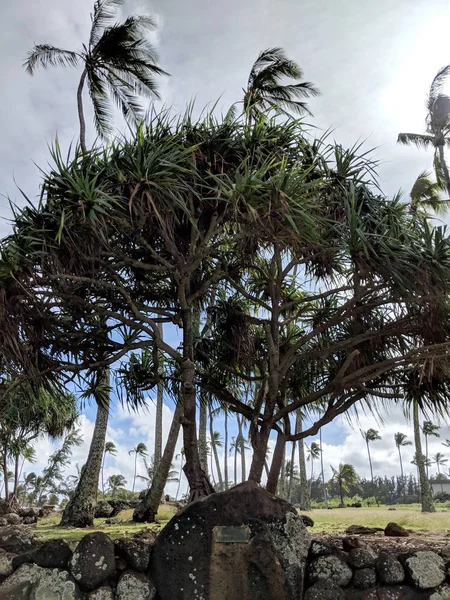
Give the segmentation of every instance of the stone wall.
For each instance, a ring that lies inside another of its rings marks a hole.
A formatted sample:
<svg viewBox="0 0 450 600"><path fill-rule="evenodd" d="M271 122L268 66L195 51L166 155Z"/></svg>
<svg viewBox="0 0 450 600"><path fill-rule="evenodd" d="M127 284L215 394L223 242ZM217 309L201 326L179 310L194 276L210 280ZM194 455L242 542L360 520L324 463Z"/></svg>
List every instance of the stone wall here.
<svg viewBox="0 0 450 600"><path fill-rule="evenodd" d="M306 569L306 585L305 600L450 600L449 570L450 566L450 547L444 548L439 553L427 550L409 551L376 551L364 543L360 538L344 538L343 543L332 545L318 540L311 542Z"/></svg>

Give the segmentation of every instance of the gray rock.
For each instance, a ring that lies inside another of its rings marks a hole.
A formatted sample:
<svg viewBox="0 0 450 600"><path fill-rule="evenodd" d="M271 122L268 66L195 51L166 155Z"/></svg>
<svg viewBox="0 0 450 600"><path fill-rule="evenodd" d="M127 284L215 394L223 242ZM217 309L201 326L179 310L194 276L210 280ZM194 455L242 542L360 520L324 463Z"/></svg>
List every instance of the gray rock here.
<svg viewBox="0 0 450 600"><path fill-rule="evenodd" d="M73 554L69 564L71 572L74 578L81 586L87 590L92 590L100 586L107 579L115 574L115 562L114 545L111 539L105 534L101 532L95 532L85 536L79 543Z"/></svg>
<svg viewBox="0 0 450 600"><path fill-rule="evenodd" d="M385 536L396 537L407 537L409 536L409 532L401 526L394 522L390 522L386 527L384 531Z"/></svg>
<svg viewBox="0 0 450 600"><path fill-rule="evenodd" d="M339 557L331 555L333 556L322 556L315 559L309 564L308 571L308 578L311 583L314 583L322 579L329 579L339 586L344 587L351 581L352 575L351 569Z"/></svg>
<svg viewBox="0 0 450 600"><path fill-rule="evenodd" d="M116 591L116 600L150 600L156 597L156 588L150 579L142 573L130 571L126 571L120 578Z"/></svg>
<svg viewBox="0 0 450 600"><path fill-rule="evenodd" d="M306 527L314 527L314 521L310 516L306 515L300 515L300 517Z"/></svg>
<svg viewBox="0 0 450 600"><path fill-rule="evenodd" d="M345 600L378 600L377 588L359 589L351 588L345 591Z"/></svg>
<svg viewBox="0 0 450 600"><path fill-rule="evenodd" d="M446 576L444 560L437 554L431 551L419 551L406 558L405 563L405 569L410 580L420 589L428 589L437 587L444 582Z"/></svg>
<svg viewBox="0 0 450 600"><path fill-rule="evenodd" d="M393 556L386 553L381 553L376 563L376 568L379 580L382 584L393 585L403 583L405 576L405 572L403 567L399 560Z"/></svg>
<svg viewBox="0 0 450 600"><path fill-rule="evenodd" d="M438 589L431 593L429 597L429 600L450 600L450 587L447 585L443 585Z"/></svg>
<svg viewBox="0 0 450 600"><path fill-rule="evenodd" d="M18 514L14 513L6 513L3 518L5 519L8 524L13 525L18 525L22 523L22 519Z"/></svg>
<svg viewBox="0 0 450 600"><path fill-rule="evenodd" d="M377 592L379 600L418 600L423 597L418 591L410 587L403 585L393 586L379 587Z"/></svg>
<svg viewBox="0 0 450 600"><path fill-rule="evenodd" d="M25 525L29 525L36 524L37 522L37 516L28 516L23 518L23 524Z"/></svg>
<svg viewBox="0 0 450 600"><path fill-rule="evenodd" d="M343 590L338 586L330 580L323 579L317 582L311 587L307 589L304 596L304 600L344 600L345 596Z"/></svg>
<svg viewBox="0 0 450 600"><path fill-rule="evenodd" d="M72 557L73 553L67 542L61 539L53 539L46 542L41 546L30 554L32 562L42 567L51 568L67 568L68 564Z"/></svg>
<svg viewBox="0 0 450 600"><path fill-rule="evenodd" d="M377 554L370 548L368 547L366 548L356 548L350 551L348 555L348 563L353 567L357 569L365 568L369 568L374 566L377 558Z"/></svg>
<svg viewBox="0 0 450 600"><path fill-rule="evenodd" d="M112 505L105 501L101 501L99 502L98 502L95 509L95 513L94 517L97 518L107 518L113 515L114 509Z"/></svg>
<svg viewBox="0 0 450 600"><path fill-rule="evenodd" d="M377 581L376 574L375 570L371 568L363 568L355 571L353 577L353 584L355 588L360 589L367 589L375 586Z"/></svg>
<svg viewBox="0 0 450 600"><path fill-rule="evenodd" d="M1 517L0 520L0 527L6 527L8 524L7 520L5 518Z"/></svg>
<svg viewBox="0 0 450 600"><path fill-rule="evenodd" d="M13 573L15 567L13 565L13 560L16 556L15 554L11 553L4 552L0 554L0 577L3 578L8 576Z"/></svg>
<svg viewBox="0 0 450 600"><path fill-rule="evenodd" d="M9 552L12 552L18 554L32 550L38 547L41 544L35 540L33 536L33 532L27 529L15 526L9 526L0 530L0 547Z"/></svg>
<svg viewBox="0 0 450 600"><path fill-rule="evenodd" d="M106 524L113 525L121 523L121 519L118 517L109 517L111 518L107 518L105 521Z"/></svg>
<svg viewBox="0 0 450 600"><path fill-rule="evenodd" d="M309 551L310 556L314 558L321 556L326 556L330 555L334 553L334 548L330 545L324 542L314 540L311 544Z"/></svg>
<svg viewBox="0 0 450 600"><path fill-rule="evenodd" d="M89 593L87 597L88 600L114 600L114 592L110 586L103 586Z"/></svg>
<svg viewBox="0 0 450 600"><path fill-rule="evenodd" d="M33 564L24 564L4 581L0 586L0 597L9 600L81 600L82 596L76 584L70 576L68 572L56 569L46 569Z"/></svg>
<svg viewBox="0 0 450 600"><path fill-rule="evenodd" d="M116 541L115 544L118 556L123 557L131 569L141 572L146 572L149 566L151 545L140 539L130 538L125 538Z"/></svg>

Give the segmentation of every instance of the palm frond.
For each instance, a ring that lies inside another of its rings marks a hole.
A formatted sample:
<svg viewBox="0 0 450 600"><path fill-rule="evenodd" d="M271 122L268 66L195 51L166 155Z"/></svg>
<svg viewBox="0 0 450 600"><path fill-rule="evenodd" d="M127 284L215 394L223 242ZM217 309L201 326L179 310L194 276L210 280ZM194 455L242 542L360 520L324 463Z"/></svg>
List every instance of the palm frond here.
<svg viewBox="0 0 450 600"><path fill-rule="evenodd" d="M433 136L425 134L404 133L400 133L398 136L397 142L406 145L414 145L418 148L429 148L430 146L434 146L434 140Z"/></svg>
<svg viewBox="0 0 450 600"><path fill-rule="evenodd" d="M47 44L42 44L36 45L30 50L23 64L23 65L27 73L33 75L38 66L45 68L49 66L65 66L74 67L78 66L80 59L79 54L73 51L66 50Z"/></svg>
<svg viewBox="0 0 450 600"><path fill-rule="evenodd" d="M117 11L125 2L125 0L96 0L91 18L92 23L89 44L90 51L96 45L101 36L104 29L113 25L117 19Z"/></svg>
<svg viewBox="0 0 450 600"><path fill-rule="evenodd" d="M112 109L108 94L108 86L106 82L96 69L91 69L88 71L89 93L94 109L94 121L96 129L100 135L104 138L108 137L112 130Z"/></svg>

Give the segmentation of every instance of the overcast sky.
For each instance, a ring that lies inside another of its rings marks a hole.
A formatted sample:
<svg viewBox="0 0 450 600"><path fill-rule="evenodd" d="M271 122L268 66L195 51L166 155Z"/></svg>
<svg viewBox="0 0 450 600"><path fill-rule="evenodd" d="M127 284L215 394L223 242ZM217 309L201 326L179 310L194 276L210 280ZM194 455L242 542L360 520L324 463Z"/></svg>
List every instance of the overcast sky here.
<svg viewBox="0 0 450 600"><path fill-rule="evenodd" d="M129 9L155 16L160 26L155 38L162 67L173 75L160 84L163 101L179 112L195 97L197 110L220 97L219 106L225 109L241 97L251 65L260 51L271 46L281 46L304 70L305 79L314 82L322 92L322 97L310 101L315 125L322 130L332 129L334 138L347 146L364 140L367 148L376 148L373 156L382 162L379 171L384 192L391 196L400 188L408 192L419 172L431 168L432 154L396 145L399 131L423 132L426 94L431 81L439 68L450 62L450 3L446 0L305 0L154 0L130 0ZM39 72L31 79L20 66L33 43L47 43L75 50L88 38L92 0L1 0L0 41L0 186L1 236L8 232L8 196L19 204L23 201L17 185L32 199L39 191L40 174L36 164L45 169L49 159L48 147L57 135L65 151L78 135L75 96L79 73L75 70L53 69ZM110 437L125 448L119 460L110 464L111 473L120 469L130 479L133 459L124 451L138 441L153 442L152 414L133 418L117 408L113 415ZM355 463L361 475L368 475L360 436L343 422L326 428L328 450L325 462L336 464L340 459ZM396 430L412 433L398 410L391 415L385 438L374 448L374 465L388 474L398 473L397 457L392 438ZM92 429L92 415L89 410L82 426L88 440ZM49 446L41 442L38 469L43 465ZM74 457L82 463L87 449L87 441ZM95 141L91 125L88 131L89 142ZM435 451L442 449L437 439Z"/></svg>

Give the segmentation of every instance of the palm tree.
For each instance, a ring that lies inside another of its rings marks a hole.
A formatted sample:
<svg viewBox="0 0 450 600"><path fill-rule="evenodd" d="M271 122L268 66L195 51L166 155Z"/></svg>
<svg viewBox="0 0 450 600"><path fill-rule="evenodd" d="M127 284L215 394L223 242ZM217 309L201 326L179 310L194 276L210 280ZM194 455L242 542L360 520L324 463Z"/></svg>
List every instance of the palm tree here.
<svg viewBox="0 0 450 600"><path fill-rule="evenodd" d="M159 357L158 370L159 380L157 386L156 412L155 425L155 440L154 459L155 465L157 468L162 456L163 418L163 410L164 388L162 380L162 376L164 371L164 365L162 356ZM161 322L157 324L161 341L163 341L163 326Z"/></svg>
<svg viewBox="0 0 450 600"><path fill-rule="evenodd" d="M257 115L272 108L276 108L284 112L291 111L300 114L311 114L305 102L299 99L320 95L318 90L311 82L283 83L283 79L290 79L296 81L302 79L303 73L297 63L288 59L282 48L275 47L264 50L259 55L251 69L244 95L244 110L247 115L248 122L257 117Z"/></svg>
<svg viewBox="0 0 450 600"><path fill-rule="evenodd" d="M218 455L217 448L223 447L221 436L219 431L214 431L213 426L213 419L212 412L210 409L210 443L212 452L211 455L211 476L213 473L213 455L216 466L217 474L219 485L219 490L222 491L223 489L223 482L219 459Z"/></svg>
<svg viewBox="0 0 450 600"><path fill-rule="evenodd" d="M402 482L404 479L403 464L402 462L401 447L412 445L411 441L407 440L407 435L400 432L397 432L394 436L396 446L398 450L400 465ZM405 491L404 492L404 503L406 502Z"/></svg>
<svg viewBox="0 0 450 600"><path fill-rule="evenodd" d="M343 495L343 492L349 492L350 487L357 485L359 480L359 476L357 474L353 465L349 464L340 464L337 470L331 466L332 472L333 472L332 479L339 486L340 500L340 507L345 507Z"/></svg>
<svg viewBox="0 0 450 600"><path fill-rule="evenodd" d="M117 490L126 488L125 487L127 482L124 476L120 474L115 474L117 475L112 475L108 478L108 482L109 490L112 493L111 496L113 500L117 491Z"/></svg>
<svg viewBox="0 0 450 600"><path fill-rule="evenodd" d="M136 447L129 451L129 455L134 453L135 455L134 466L134 474L132 491L134 492L135 490L135 484L137 468L137 460L138 456L142 457L144 460L148 455L148 451L147 447L144 443L140 442Z"/></svg>
<svg viewBox="0 0 450 600"><path fill-rule="evenodd" d="M438 471L439 476L441 472L439 467L447 465L448 459L446 459L442 453L438 452L432 457L432 462L437 465L436 466ZM441 490L443 493L443 485L441 480Z"/></svg>
<svg viewBox="0 0 450 600"><path fill-rule="evenodd" d="M304 439L303 438L298 441L300 487L300 506L301 510L310 510L311 507L309 489L307 483L306 467L304 443ZM296 434L301 433L303 428L303 415L301 409L296 410L296 419L295 430Z"/></svg>
<svg viewBox="0 0 450 600"><path fill-rule="evenodd" d="M185 457L185 455L184 448L181 448L180 453L176 455L176 460L180 460L180 469L179 473L177 491L176 496L176 500L178 500L179 493L182 475L183 464Z"/></svg>
<svg viewBox="0 0 450 600"><path fill-rule="evenodd" d="M323 464L323 455L322 434L322 429L320 429L319 432L320 453L321 469L321 477L323 489L325 506L328 508L328 504L327 491L325 483L324 469Z"/></svg>
<svg viewBox="0 0 450 600"><path fill-rule="evenodd" d="M227 490L229 486L228 471L228 441L229 437L228 430L228 412L225 408L224 413L224 489Z"/></svg>
<svg viewBox="0 0 450 600"><path fill-rule="evenodd" d="M414 145L419 148L434 148L434 164L438 182L445 184L450 195L450 176L444 154L444 146L450 143L450 98L446 95L442 93L442 88L450 72L450 64L440 70L435 77L430 87L427 101L426 134L402 133L398 135L398 142L407 145Z"/></svg>
<svg viewBox="0 0 450 600"><path fill-rule="evenodd" d="M366 443L368 455L370 469L371 475L371 479L373 494L374 492L374 486L373 469L370 451L370 442L382 439L377 430L370 428L366 431L361 430L361 434Z"/></svg>
<svg viewBox="0 0 450 600"><path fill-rule="evenodd" d="M425 456L425 460L428 461L428 438L431 436L436 437L440 437L439 432L440 427L434 424L430 421L424 421L422 427L422 431L425 437L425 443L426 449ZM429 476L428 465L427 464L426 471L427 479Z"/></svg>
<svg viewBox="0 0 450 600"><path fill-rule="evenodd" d="M410 194L411 202L410 206L411 212L415 213L421 209L431 209L438 214L443 214L449 209L449 200L445 200L441 199L440 194L442 191L446 191L446 186L441 182L433 182L430 178L430 172L423 171L417 178L411 190Z"/></svg>
<svg viewBox="0 0 450 600"><path fill-rule="evenodd" d="M319 460L321 452L320 446L316 442L312 442L310 447L307 447L308 451L307 461L311 462L310 485L310 498L311 494L312 485L314 470L314 460Z"/></svg>
<svg viewBox="0 0 450 600"><path fill-rule="evenodd" d="M234 472L233 485L237 485L237 454L240 450L240 445L239 441L236 437L232 437L232 441L230 445L230 451L229 449L230 455L234 449Z"/></svg>
<svg viewBox="0 0 450 600"><path fill-rule="evenodd" d="M420 432L419 409L419 403L417 399L413 397L412 401L414 434L416 461L419 473L419 480L421 492L422 512L435 512L435 509L432 498L431 488L429 484L427 472L428 470L428 457L423 455ZM427 431L426 438L427 440L427 435L436 435L436 426L429 422L424 422L425 431Z"/></svg>
<svg viewBox="0 0 450 600"><path fill-rule="evenodd" d="M101 473L102 489L103 497L105 497L104 474L104 466L107 453L108 454L112 456L116 456L117 454L117 449L113 441L108 441L107 443L106 441L104 448L102 464L101 469Z"/></svg>
<svg viewBox="0 0 450 600"><path fill-rule="evenodd" d="M448 448L450 448L450 439L446 439L443 443L442 441L442 445Z"/></svg>
<svg viewBox="0 0 450 600"><path fill-rule="evenodd" d="M146 482L148 488L150 488L157 473L159 464L158 466L153 455L148 462L145 456L144 458L144 463L146 475L137 475L136 477ZM177 473L173 468L170 468L166 481L166 482L178 482L178 478Z"/></svg>
<svg viewBox="0 0 450 600"><path fill-rule="evenodd" d="M80 144L82 151L86 153L86 127L83 108L83 88L87 84L94 111L94 121L97 132L103 137L111 133L111 99L117 104L127 122L133 124L139 122L143 115L142 107L136 99L136 93L145 97L159 97L154 75L167 75L158 65L156 53L146 37L155 27L155 23L149 16L129 16L122 25L117 23L117 10L126 0L96 0L91 18L92 24L88 42L78 51L66 50L47 44L35 45L28 54L24 64L27 72L32 76L38 66L44 67L53 66L76 67L81 64L83 68L79 82L77 93L78 116L80 127Z"/></svg>

